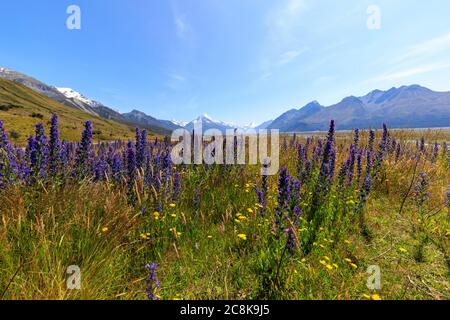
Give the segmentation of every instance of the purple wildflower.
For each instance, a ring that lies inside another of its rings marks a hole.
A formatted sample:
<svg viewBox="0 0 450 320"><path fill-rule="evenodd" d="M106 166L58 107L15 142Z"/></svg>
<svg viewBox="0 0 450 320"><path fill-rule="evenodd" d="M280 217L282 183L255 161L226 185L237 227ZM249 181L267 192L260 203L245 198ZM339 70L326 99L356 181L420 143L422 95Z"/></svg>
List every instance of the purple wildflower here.
<svg viewBox="0 0 450 320"><path fill-rule="evenodd" d="M76 175L81 179L85 178L90 171L90 156L92 144L92 139L93 135L92 128L92 121L87 121L84 126L84 130L82 134L82 139L80 144L78 147L76 154L75 165Z"/></svg>
<svg viewBox="0 0 450 320"><path fill-rule="evenodd" d="M429 183L428 178L426 174L427 173L420 173L419 180L415 188L415 198L417 206L420 208L429 200L429 189L428 191Z"/></svg>
<svg viewBox="0 0 450 320"><path fill-rule="evenodd" d="M145 280L147 286L146 291L146 297L150 300L159 300L159 299L156 294L156 290L160 287L160 282L156 275L156 271L158 267L158 265L154 263L152 264L148 264L147 263L146 268L148 271L148 275L146 279Z"/></svg>
<svg viewBox="0 0 450 320"><path fill-rule="evenodd" d="M49 172L52 176L56 175L60 165L60 152L61 147L58 126L58 118L56 114L53 114L51 120L50 134L49 147L49 160L48 162Z"/></svg>
<svg viewBox="0 0 450 320"><path fill-rule="evenodd" d="M136 178L136 158L133 143L129 140L127 147L127 176L128 192L130 200L130 201L134 202L135 194L134 190Z"/></svg>

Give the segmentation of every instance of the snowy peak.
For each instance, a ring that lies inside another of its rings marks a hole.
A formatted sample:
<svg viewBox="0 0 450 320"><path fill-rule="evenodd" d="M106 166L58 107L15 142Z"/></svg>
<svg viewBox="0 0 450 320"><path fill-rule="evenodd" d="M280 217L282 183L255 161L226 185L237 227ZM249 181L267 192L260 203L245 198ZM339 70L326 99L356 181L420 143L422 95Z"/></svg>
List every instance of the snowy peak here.
<svg viewBox="0 0 450 320"><path fill-rule="evenodd" d="M80 93L70 88L56 88L57 90L65 96L70 99L74 99L80 101L85 104L93 108L97 107L101 104L84 96Z"/></svg>

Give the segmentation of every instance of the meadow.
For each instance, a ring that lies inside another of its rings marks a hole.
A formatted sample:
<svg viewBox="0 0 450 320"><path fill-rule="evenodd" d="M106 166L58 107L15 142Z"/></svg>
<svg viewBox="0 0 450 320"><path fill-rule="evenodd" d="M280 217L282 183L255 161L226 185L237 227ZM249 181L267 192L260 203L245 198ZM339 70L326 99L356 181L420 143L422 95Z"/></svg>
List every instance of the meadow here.
<svg viewBox="0 0 450 320"><path fill-rule="evenodd" d="M260 176L260 165L173 165L170 157L171 143L166 139L149 139L145 130L136 130L136 140L92 143L93 125L87 120L79 142L61 141L57 116L53 115L49 129L38 123L24 148L10 143L4 123L0 122L0 299L137 299L141 300L218 299L327 299L350 300L450 299L450 155L447 143L450 139L450 132L445 130L416 131L379 129L335 133L333 121L327 134L286 135L281 137L279 175ZM67 286L67 267L77 265L81 272L81 290L70 290ZM380 288L371 288L366 285L374 267L380 270Z"/></svg>

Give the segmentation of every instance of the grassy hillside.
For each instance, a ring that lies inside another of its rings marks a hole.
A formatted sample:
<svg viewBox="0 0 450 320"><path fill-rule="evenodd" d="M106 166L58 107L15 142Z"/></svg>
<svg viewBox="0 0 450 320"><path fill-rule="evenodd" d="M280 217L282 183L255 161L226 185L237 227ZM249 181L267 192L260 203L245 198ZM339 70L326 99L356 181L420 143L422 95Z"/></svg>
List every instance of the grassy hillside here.
<svg viewBox="0 0 450 320"><path fill-rule="evenodd" d="M93 124L95 136L94 137L95 141L107 140L126 139L134 137L134 128L125 124L103 119L84 112L61 104L22 85L6 80L0 79L0 120L3 120L10 137L13 142L21 145L25 143L29 135L33 134L34 124L41 122L47 125L49 123L52 113L58 114L60 122L60 128L62 139L73 141L79 140L83 127L83 123L87 120L91 120Z"/></svg>

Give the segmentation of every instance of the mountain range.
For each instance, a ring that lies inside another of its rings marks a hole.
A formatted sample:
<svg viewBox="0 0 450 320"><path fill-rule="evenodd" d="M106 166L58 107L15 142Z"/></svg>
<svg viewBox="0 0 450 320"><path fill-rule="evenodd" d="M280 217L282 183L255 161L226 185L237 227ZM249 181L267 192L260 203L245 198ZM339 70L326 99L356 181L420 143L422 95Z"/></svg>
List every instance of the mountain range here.
<svg viewBox="0 0 450 320"><path fill-rule="evenodd" d="M223 131L230 129L278 129L282 132L317 131L327 130L330 120L336 120L337 130L346 130L358 128L380 127L382 123L386 123L392 128L409 128L450 127L450 92L436 92L418 85L404 86L385 91L375 90L362 97L349 96L338 103L327 107L316 101L311 102L299 109L291 109L274 120L270 120L258 125L253 123L243 126L211 119L208 115L203 115L189 122L163 120L157 119L138 110L134 110L128 113L121 113L70 88L61 88L49 85L27 75L5 68L0 68L0 78L25 86L37 93L45 96L65 106L77 109L86 114L130 126L136 126L149 129L152 133L167 135L175 129L182 128L192 131L195 125L201 123L203 130L216 129Z"/></svg>
<svg viewBox="0 0 450 320"><path fill-rule="evenodd" d="M278 129L283 132L314 131L320 131L327 130L330 120L334 119L338 130L348 130L356 128L380 127L384 122L392 128L417 128L450 127L450 92L436 92L418 85L411 85L397 88L392 88L387 91L375 90L362 97L347 96L340 102L331 106L325 107L314 101L299 109L293 109L283 114L272 122L268 129Z"/></svg>

